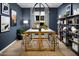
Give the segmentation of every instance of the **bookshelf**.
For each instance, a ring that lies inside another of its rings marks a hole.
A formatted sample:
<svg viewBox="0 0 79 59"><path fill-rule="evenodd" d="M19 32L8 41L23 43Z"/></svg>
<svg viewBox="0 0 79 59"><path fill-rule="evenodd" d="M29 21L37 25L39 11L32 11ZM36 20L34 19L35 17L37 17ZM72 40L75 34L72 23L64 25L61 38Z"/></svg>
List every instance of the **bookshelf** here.
<svg viewBox="0 0 79 59"><path fill-rule="evenodd" d="M58 33L60 37L60 40L69 48L79 55L79 15L71 15L70 17L70 15L66 17L58 18L58 19L60 22L60 24L58 24Z"/></svg>

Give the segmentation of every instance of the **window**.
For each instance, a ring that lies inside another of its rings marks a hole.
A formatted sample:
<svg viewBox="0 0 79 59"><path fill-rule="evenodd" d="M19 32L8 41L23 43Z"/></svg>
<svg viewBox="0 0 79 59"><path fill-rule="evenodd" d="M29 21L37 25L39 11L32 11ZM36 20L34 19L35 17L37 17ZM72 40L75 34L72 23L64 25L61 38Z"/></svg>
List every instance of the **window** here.
<svg viewBox="0 0 79 59"><path fill-rule="evenodd" d="M36 16L36 21L40 21L38 20L44 21L44 16ZM42 18L39 18L40 17Z"/></svg>
<svg viewBox="0 0 79 59"><path fill-rule="evenodd" d="M44 16L41 16L41 20L44 20Z"/></svg>
<svg viewBox="0 0 79 59"><path fill-rule="evenodd" d="M39 16L36 16L36 21L39 21Z"/></svg>

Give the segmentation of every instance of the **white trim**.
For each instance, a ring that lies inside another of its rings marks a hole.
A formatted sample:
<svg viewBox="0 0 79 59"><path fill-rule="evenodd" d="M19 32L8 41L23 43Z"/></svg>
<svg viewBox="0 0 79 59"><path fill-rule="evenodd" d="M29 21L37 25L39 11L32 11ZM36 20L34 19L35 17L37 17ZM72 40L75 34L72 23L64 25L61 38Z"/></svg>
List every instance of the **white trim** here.
<svg viewBox="0 0 79 59"><path fill-rule="evenodd" d="M11 46L13 44L17 41L16 40L14 41L6 47L0 51L0 53L1 53Z"/></svg>

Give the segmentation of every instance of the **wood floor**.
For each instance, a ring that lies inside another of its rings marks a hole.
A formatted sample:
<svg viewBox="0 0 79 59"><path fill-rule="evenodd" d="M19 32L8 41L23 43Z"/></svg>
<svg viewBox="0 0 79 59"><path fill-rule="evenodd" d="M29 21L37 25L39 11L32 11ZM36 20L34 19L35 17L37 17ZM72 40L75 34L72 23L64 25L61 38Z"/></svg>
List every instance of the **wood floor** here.
<svg viewBox="0 0 79 59"><path fill-rule="evenodd" d="M77 55L68 48L61 42L59 42L59 49L56 49L56 51L24 51L21 47L21 41L22 43L21 39L20 41L15 40L17 41L11 46L3 52L0 54L2 56L75 56Z"/></svg>

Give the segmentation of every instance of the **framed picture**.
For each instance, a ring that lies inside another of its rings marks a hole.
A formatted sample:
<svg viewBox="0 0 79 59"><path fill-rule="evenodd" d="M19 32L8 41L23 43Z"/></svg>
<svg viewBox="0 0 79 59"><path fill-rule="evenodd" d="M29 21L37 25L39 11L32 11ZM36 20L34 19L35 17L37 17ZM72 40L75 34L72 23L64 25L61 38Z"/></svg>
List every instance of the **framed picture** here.
<svg viewBox="0 0 79 59"><path fill-rule="evenodd" d="M2 3L2 14L10 15L10 13L9 4L7 3Z"/></svg>
<svg viewBox="0 0 79 59"><path fill-rule="evenodd" d="M66 15L69 16L71 15L71 4L70 4L66 6Z"/></svg>
<svg viewBox="0 0 79 59"><path fill-rule="evenodd" d="M11 10L11 25L14 26L17 24L17 12L15 10Z"/></svg>
<svg viewBox="0 0 79 59"><path fill-rule="evenodd" d="M1 16L1 32L5 32L10 30L10 17L6 16Z"/></svg>

